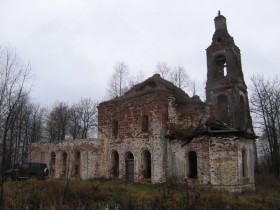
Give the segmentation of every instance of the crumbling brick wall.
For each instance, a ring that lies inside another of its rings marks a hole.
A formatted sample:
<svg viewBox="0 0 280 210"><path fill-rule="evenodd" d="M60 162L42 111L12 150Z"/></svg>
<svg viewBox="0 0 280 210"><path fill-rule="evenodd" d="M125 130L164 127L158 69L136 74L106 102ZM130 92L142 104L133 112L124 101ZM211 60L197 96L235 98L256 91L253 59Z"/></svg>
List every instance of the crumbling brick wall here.
<svg viewBox="0 0 280 210"><path fill-rule="evenodd" d="M55 178L76 178L87 179L101 176L100 175L100 167L102 167L102 151L100 147L102 142L101 140L97 139L87 139L83 140L70 140L66 141L50 142L32 143L29 148L29 153L28 157L29 161L45 162L50 170L50 175ZM55 159L52 163L52 154L55 154ZM76 162L78 158L79 162ZM79 157L76 155L79 154Z"/></svg>
<svg viewBox="0 0 280 210"><path fill-rule="evenodd" d="M125 96L101 103L98 107L98 139L94 140L89 139L42 143L31 143L29 159L33 161L46 162L51 170L51 176L55 178L79 178L84 179L101 177L114 178L130 181L159 183L169 180L184 182L191 184L209 186L220 189L226 189L230 191L237 191L243 188L254 188L253 161L253 139L244 138L227 131L238 131L225 126L222 122L217 124L228 130L218 130L219 135L213 135L207 131L199 135L194 135L199 125L206 129L206 124L211 118L215 109L213 105L201 102L199 98L195 96L191 98L186 94L168 82L156 75L131 90Z"/></svg>
<svg viewBox="0 0 280 210"><path fill-rule="evenodd" d="M182 145L182 141L175 140L171 140L169 146L169 163L170 167L169 168L168 175L169 179L191 183L202 184L208 184L210 176L209 165L209 142L207 137L200 137L192 140L192 142L183 146ZM197 177L193 178L190 178L189 153L191 152L195 152L197 156Z"/></svg>
<svg viewBox="0 0 280 210"><path fill-rule="evenodd" d="M213 187L219 189L226 189L230 191L242 191L243 188L254 189L254 154L253 139L247 139L235 136L236 137L229 136L227 137L211 137L210 140L209 154L210 162L210 182ZM246 151L246 156L242 158L242 151ZM243 172L244 169L247 172Z"/></svg>
<svg viewBox="0 0 280 210"><path fill-rule="evenodd" d="M168 116L168 101L169 93L162 91L149 94L125 99L125 100L105 102L100 104L98 108L99 112L99 138L104 139L104 151L106 160L105 160L107 169L104 175L106 176L110 176L112 168L112 151L117 151L120 159L119 166L119 178L125 179L125 157L128 152L132 153L134 157L134 165L135 169L134 180L137 181L141 179L142 155L143 151L148 150L151 154L152 173L151 182L160 182L165 181L164 160L164 144L165 144L164 140L167 128L166 124ZM148 132L143 132L142 127L142 122L143 116L148 116L149 122L149 127ZM118 135L113 137L113 124L114 120L118 120Z"/></svg>

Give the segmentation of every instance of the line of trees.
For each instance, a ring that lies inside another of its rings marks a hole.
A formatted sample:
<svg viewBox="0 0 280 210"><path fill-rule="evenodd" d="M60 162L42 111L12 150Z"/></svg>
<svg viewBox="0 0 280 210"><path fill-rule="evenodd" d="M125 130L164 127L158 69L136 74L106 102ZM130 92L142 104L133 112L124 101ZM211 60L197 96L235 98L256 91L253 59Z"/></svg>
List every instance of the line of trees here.
<svg viewBox="0 0 280 210"><path fill-rule="evenodd" d="M254 117L255 124L257 127L257 129L261 131L260 145L258 149L261 156L259 157L260 161L260 165L262 169L266 169L276 177L280 177L280 81L278 77L274 77L273 79L266 79L261 75L257 75L252 77L252 89L250 101L251 105L251 111Z"/></svg>
<svg viewBox="0 0 280 210"><path fill-rule="evenodd" d="M108 97L111 98L120 97L133 86L143 81L145 77L141 71L135 76L130 76L129 71L128 65L123 61L117 63L114 69L114 72L109 81L108 87ZM168 64L164 62L159 62L156 67L155 73L159 73L162 78L167 80L173 83L173 84L187 92L191 92L192 96L197 95L200 89L200 86L196 80L191 79L191 78L186 71L184 67L180 65L173 67L168 66Z"/></svg>
<svg viewBox="0 0 280 210"><path fill-rule="evenodd" d="M12 153L16 150L21 151L23 145L21 141L24 136L28 135L26 128L29 125L26 119L19 120L19 116L26 117L28 111L28 106L31 106L27 102L30 88L28 86L30 68L29 64L24 65L19 59L15 50L10 50L7 48L0 48L0 124L1 156L2 154L1 167L0 202L3 203L3 195L4 169L9 166L9 163L19 156L20 152L15 158ZM19 129L17 128L22 127Z"/></svg>
<svg viewBox="0 0 280 210"><path fill-rule="evenodd" d="M75 103L70 106L64 102L56 103L51 109L51 110L46 113L46 131L45 129L46 135L46 139L52 141L74 139L84 139L95 136L97 127L97 107L98 103L91 100L92 99L86 98L88 99L82 99L77 103Z"/></svg>
<svg viewBox="0 0 280 210"><path fill-rule="evenodd" d="M23 162L27 156L28 146L30 143L44 140L49 141L63 140L81 138L83 139L95 136L97 124L97 102L94 102L90 99L82 99L78 102L71 105L61 102L57 103L49 109L42 108L37 104L33 103L29 97L32 84L32 79L30 75L31 68L29 63L26 64L21 61L15 50L6 47L0 47L0 158L0 170L1 174L0 181L0 209L2 209L4 188L4 171L9 168L16 167L19 163Z"/></svg>
<svg viewBox="0 0 280 210"><path fill-rule="evenodd" d="M186 69L181 65L176 66L174 67L170 67L167 63L163 62L161 62L157 64L156 74L157 73L159 73L163 79L165 79L171 81L173 84L187 92L190 92L192 96L197 95L201 85L194 79L192 79L186 71Z"/></svg>
<svg viewBox="0 0 280 210"><path fill-rule="evenodd" d="M61 102L55 104L52 108L48 109L41 107L30 99L30 95L32 83L32 79L30 75L31 68L29 63L23 63L18 56L16 50L6 47L0 47L0 161L0 209L2 208L4 187L4 171L17 165L25 160L28 150L28 145L33 142L43 141L41 140L50 141L94 137L97 124L97 102L94 102L90 99L82 99L78 102L71 105Z"/></svg>

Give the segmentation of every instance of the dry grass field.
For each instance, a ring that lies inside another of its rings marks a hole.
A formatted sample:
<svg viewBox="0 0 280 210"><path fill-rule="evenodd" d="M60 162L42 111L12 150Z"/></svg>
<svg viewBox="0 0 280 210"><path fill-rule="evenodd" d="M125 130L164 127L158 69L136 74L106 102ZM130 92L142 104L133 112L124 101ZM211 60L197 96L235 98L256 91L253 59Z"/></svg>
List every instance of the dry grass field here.
<svg viewBox="0 0 280 210"><path fill-rule="evenodd" d="M217 210L232 209L256 209L254 210L262 209L275 210L280 209L280 180L270 176L264 176L258 175L256 178L256 190L253 192L231 193L195 188L190 188L184 184L168 183L155 185L149 184L126 183L114 180L97 180L77 181L55 180L39 181L35 180L8 182L5 183L5 209L28 210L32 209L37 210L65 210L106 209L118 209L120 210L127 209L131 210L136 209L155 209L160 210L164 209L168 210L185 209L197 209L208 210L213 209Z"/></svg>

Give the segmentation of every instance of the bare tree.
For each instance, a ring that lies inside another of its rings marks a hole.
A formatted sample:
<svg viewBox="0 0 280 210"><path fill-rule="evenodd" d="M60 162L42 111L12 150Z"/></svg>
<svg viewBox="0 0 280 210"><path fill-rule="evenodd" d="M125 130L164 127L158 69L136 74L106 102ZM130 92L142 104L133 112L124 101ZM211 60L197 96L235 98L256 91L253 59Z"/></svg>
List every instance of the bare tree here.
<svg viewBox="0 0 280 210"><path fill-rule="evenodd" d="M69 114L69 125L68 129L69 131L69 135L74 139L76 139L81 138L82 128L81 124L80 115L78 111L77 110L77 105L75 104L71 106Z"/></svg>
<svg viewBox="0 0 280 210"><path fill-rule="evenodd" d="M47 128L46 129L49 141L63 140L66 140L67 134L67 129L69 121L69 108L67 104L63 102L61 102L54 105L47 115L46 120L46 124Z"/></svg>
<svg viewBox="0 0 280 210"><path fill-rule="evenodd" d="M266 80L263 76L258 75L251 78L252 84L252 95L250 99L251 105L251 110L254 115L256 122L259 127L263 132L263 139L267 139L269 147L270 159L270 170L274 175L275 177L279 177L280 173L280 111L280 81L276 76L274 79L270 79Z"/></svg>
<svg viewBox="0 0 280 210"><path fill-rule="evenodd" d="M171 69L167 64L168 63L163 62L159 62L157 65L156 69L156 73L160 74L161 78L168 80L170 79L170 75Z"/></svg>
<svg viewBox="0 0 280 210"><path fill-rule="evenodd" d="M123 62L118 62L115 67L115 71L110 80L109 85L108 93L110 98L120 97L121 96L127 91L128 87L128 83L129 73L128 66Z"/></svg>
<svg viewBox="0 0 280 210"><path fill-rule="evenodd" d="M178 66L173 68L174 69L170 72L170 76L169 77L171 82L178 87L184 90L191 86L191 81L190 77L185 70L185 68L181 65Z"/></svg>
<svg viewBox="0 0 280 210"><path fill-rule="evenodd" d="M192 80L189 88L193 96L197 94L198 86L198 85L196 80Z"/></svg>
<svg viewBox="0 0 280 210"><path fill-rule="evenodd" d="M76 138L80 138L84 139L88 138L88 137L90 133L94 134L94 130L97 126L97 103L88 98L89 99L82 99L76 104L72 105L70 113L70 116L69 131L71 135L74 139Z"/></svg>
<svg viewBox="0 0 280 210"><path fill-rule="evenodd" d="M191 92L193 96L197 94L200 88L200 86L196 80L192 80L190 76L188 74L185 69L182 65L179 65L173 68L169 67L166 63L162 62L160 63L158 63L156 73L160 74L160 76L164 79L171 81L173 84L182 89L185 91L189 91Z"/></svg>
<svg viewBox="0 0 280 210"><path fill-rule="evenodd" d="M32 111L31 110L30 123L30 142L39 142L43 137L43 129L44 131L43 122L43 118L45 111L45 109L40 107L38 104L30 104L29 106Z"/></svg>
<svg viewBox="0 0 280 210"><path fill-rule="evenodd" d="M145 77L144 78L144 73L141 71L139 71L136 76L131 76L129 79L129 88L130 88L139 83L144 81Z"/></svg>
<svg viewBox="0 0 280 210"><path fill-rule="evenodd" d="M201 87L205 87L205 83L207 82L199 82L199 81L195 79L191 79L189 87L186 89L193 95L191 96L197 95L201 97L199 98L205 99L204 92L204 88Z"/></svg>
<svg viewBox="0 0 280 210"><path fill-rule="evenodd" d="M0 137L1 135L2 151L1 178L0 191L0 208L3 209L3 200L4 184L3 186L4 178L4 170L6 169L7 157L7 148L11 143L9 138L11 129L14 125L17 118L22 105L23 98L29 94L29 89L27 86L27 82L29 78L30 66L29 64L23 65L20 61L15 50L11 50L7 48L0 48L0 114L1 130Z"/></svg>

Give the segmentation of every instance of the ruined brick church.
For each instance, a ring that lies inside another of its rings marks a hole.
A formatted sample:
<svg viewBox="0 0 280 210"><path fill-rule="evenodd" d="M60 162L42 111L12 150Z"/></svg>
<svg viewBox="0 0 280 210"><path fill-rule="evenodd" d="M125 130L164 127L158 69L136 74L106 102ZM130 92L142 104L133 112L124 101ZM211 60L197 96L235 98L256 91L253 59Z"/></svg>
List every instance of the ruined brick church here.
<svg viewBox="0 0 280 210"><path fill-rule="evenodd" d="M198 185L216 189L223 189L233 192L254 189L254 162L255 140L249 108L247 90L242 71L240 50L235 44L233 39L228 32L225 17L219 13L215 19L215 30L211 45L206 49L207 67L206 102L202 102L198 96L189 97L185 92L168 81L156 74L141 83L134 86L122 96L99 104L98 109L98 139L86 139L55 142L35 143L31 144L28 157L30 161L38 161L47 163L50 169L50 176L56 178L63 178L67 177L85 179L105 177L136 182L146 182L157 183L169 181L186 182L190 185Z"/></svg>

